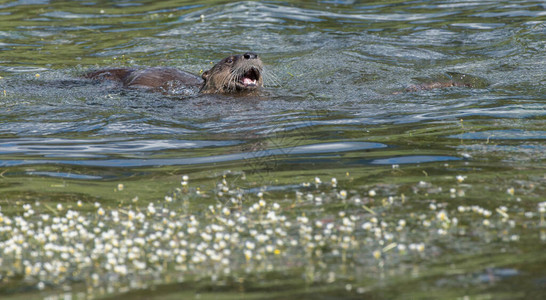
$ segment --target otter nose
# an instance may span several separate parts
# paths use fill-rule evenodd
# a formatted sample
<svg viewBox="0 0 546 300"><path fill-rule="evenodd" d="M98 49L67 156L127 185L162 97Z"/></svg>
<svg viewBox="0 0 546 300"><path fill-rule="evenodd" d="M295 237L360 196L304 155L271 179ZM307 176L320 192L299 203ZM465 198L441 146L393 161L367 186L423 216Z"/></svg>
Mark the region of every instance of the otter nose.
<svg viewBox="0 0 546 300"><path fill-rule="evenodd" d="M255 53L251 52L248 52L243 55L244 59L255 59L259 56Z"/></svg>

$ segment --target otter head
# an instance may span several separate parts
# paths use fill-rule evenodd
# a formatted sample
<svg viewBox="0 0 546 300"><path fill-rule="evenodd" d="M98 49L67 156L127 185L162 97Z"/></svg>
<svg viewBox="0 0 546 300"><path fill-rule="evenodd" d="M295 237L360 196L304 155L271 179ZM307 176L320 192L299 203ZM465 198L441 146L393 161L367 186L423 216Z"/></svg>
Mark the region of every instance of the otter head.
<svg viewBox="0 0 546 300"><path fill-rule="evenodd" d="M202 93L222 93L246 91L252 91L263 86L263 79L262 77L263 65L261 60L256 53L248 52L241 55L235 55L225 58L219 62L210 69L201 75L204 80L204 84L201 90Z"/></svg>

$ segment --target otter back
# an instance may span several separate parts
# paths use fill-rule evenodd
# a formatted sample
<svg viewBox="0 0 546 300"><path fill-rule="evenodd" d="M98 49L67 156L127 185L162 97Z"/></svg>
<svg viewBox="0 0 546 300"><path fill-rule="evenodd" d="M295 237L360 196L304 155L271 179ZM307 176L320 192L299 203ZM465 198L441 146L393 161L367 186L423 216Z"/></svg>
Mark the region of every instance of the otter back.
<svg viewBox="0 0 546 300"><path fill-rule="evenodd" d="M178 88L200 88L203 84L203 79L190 73L169 67L153 67L140 70L126 68L101 70L89 73L84 76L87 78L98 80L110 80L120 82L126 88L132 88L147 89L161 91L167 91Z"/></svg>

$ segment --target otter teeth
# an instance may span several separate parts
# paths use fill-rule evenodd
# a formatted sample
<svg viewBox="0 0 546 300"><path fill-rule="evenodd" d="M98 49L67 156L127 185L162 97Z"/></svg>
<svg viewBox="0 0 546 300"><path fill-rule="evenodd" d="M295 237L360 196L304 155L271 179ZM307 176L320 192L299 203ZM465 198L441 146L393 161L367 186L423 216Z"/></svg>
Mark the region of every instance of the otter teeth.
<svg viewBox="0 0 546 300"><path fill-rule="evenodd" d="M247 77L244 77L242 81L245 86L254 85L258 84L256 79L251 79Z"/></svg>

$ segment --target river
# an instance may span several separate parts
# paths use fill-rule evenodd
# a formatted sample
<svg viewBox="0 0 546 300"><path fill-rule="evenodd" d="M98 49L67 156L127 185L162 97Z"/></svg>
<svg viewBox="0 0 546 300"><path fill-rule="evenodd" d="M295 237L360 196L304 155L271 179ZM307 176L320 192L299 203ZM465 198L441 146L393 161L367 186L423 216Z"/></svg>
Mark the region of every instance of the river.
<svg viewBox="0 0 546 300"><path fill-rule="evenodd" d="M128 298L148 299L189 298L212 299L329 299L537 299L544 295L546 283L546 201L546 6L543 1L199 1L1 1L0 6L0 295L4 299ZM264 62L264 87L259 95L168 95L120 88L109 82L94 82L81 77L87 71L110 67L173 66L199 75L227 55L256 51ZM412 91L406 89L421 83L457 81L471 86Z"/></svg>

